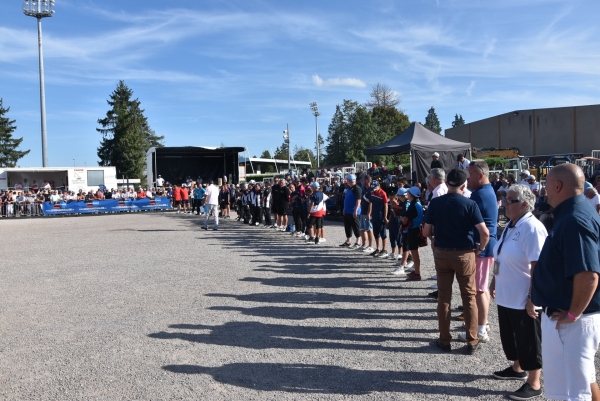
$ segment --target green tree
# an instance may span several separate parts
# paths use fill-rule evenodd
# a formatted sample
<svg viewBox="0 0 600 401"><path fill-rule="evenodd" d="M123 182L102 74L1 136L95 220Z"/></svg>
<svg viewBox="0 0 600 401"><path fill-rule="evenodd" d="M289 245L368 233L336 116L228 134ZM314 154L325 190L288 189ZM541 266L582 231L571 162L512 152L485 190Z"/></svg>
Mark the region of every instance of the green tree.
<svg viewBox="0 0 600 401"><path fill-rule="evenodd" d="M316 159L315 155L311 149L309 149L302 147L295 146L293 150L293 159L296 161L302 161L311 162L311 167L316 167Z"/></svg>
<svg viewBox="0 0 600 401"><path fill-rule="evenodd" d="M349 130L350 138L346 161L352 163L366 160L365 159L365 149L379 144L378 126L373 119L372 115L366 107L361 105L356 108L350 118Z"/></svg>
<svg viewBox="0 0 600 401"><path fill-rule="evenodd" d="M442 130L439 120L435 111L434 107L432 106L429 110L425 120L425 122L424 126L430 130L438 134L440 134Z"/></svg>
<svg viewBox="0 0 600 401"><path fill-rule="evenodd" d="M265 150L261 153L260 158L270 159L272 158L270 152L267 150Z"/></svg>
<svg viewBox="0 0 600 401"><path fill-rule="evenodd" d="M162 147L164 136L158 136L150 127L144 114L144 110L140 108L140 102L137 98L132 100L133 92L121 79L107 102L111 108L103 119L97 119L102 128L95 129L103 136L97 151L100 166L115 166L118 176L127 176L131 178L143 178L144 174L146 152L151 147Z"/></svg>
<svg viewBox="0 0 600 401"><path fill-rule="evenodd" d="M0 97L0 167L15 167L18 160L28 154L31 150L21 151L17 149L23 140L23 138L13 138L12 134L17 128L14 124L16 121L4 116L10 111L10 107L6 108L3 107L3 99Z"/></svg>
<svg viewBox="0 0 600 401"><path fill-rule="evenodd" d="M462 116L462 115L455 114L455 118L453 122L452 123L452 128L457 127L465 125L465 122Z"/></svg>
<svg viewBox="0 0 600 401"><path fill-rule="evenodd" d="M325 142L320 132L319 132L317 137L319 149L318 155L319 153L319 160L321 164L323 163L325 156L326 151L325 146L324 147ZM317 152L317 147L315 144L314 152L315 150L315 155Z"/></svg>
<svg viewBox="0 0 600 401"><path fill-rule="evenodd" d="M287 160L288 158L288 145L287 140L284 140L281 146L277 147L275 150L273 157L275 159L283 160Z"/></svg>
<svg viewBox="0 0 600 401"><path fill-rule="evenodd" d="M324 160L324 165L332 165L347 164L349 161L348 153L350 149L351 137L350 126L355 110L359 107L359 103L349 100L344 100L342 105L337 105L336 110L328 129L328 135L325 146L326 154Z"/></svg>

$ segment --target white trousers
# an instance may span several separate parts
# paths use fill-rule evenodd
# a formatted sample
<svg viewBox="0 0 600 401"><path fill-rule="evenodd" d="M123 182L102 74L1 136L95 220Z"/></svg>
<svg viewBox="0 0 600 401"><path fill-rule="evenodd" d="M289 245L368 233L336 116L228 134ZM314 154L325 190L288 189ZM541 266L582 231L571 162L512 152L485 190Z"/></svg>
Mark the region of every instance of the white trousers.
<svg viewBox="0 0 600 401"><path fill-rule="evenodd" d="M214 228L218 228L219 219L218 216L218 206L216 205L212 205L208 204L210 205L206 205L205 213L205 218L204 227L208 227L208 223L210 215L211 210L212 211L214 218Z"/></svg>
<svg viewBox="0 0 600 401"><path fill-rule="evenodd" d="M596 374L594 362L594 358L600 342L600 313L583 314L580 319L574 323L561 325L559 329L556 329L556 321L551 320L546 314L542 312L542 352L544 383L544 393L547 398L557 400L591 400L591 393L590 384L596 382Z"/></svg>

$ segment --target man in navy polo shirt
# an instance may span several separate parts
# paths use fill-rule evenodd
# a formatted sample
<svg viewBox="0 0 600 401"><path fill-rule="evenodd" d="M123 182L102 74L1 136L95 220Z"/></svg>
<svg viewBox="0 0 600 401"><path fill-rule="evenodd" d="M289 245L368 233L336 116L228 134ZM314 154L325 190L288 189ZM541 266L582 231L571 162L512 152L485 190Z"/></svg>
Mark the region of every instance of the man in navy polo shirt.
<svg viewBox="0 0 600 401"><path fill-rule="evenodd" d="M370 208L371 199L370 197L372 189L371 187L372 177L367 174L362 177L362 186L361 191L362 191L359 221L361 240L362 238L362 247L356 249L359 251L363 251L370 254L373 256L377 253L373 246L374 235L373 234L373 226L371 221Z"/></svg>
<svg viewBox="0 0 600 401"><path fill-rule="evenodd" d="M370 203L369 211L373 228L373 233L376 244L376 252L373 256L384 258L388 256L386 249L386 238L387 240L386 226L388 222L387 217L388 213L388 198L386 192L382 190L377 179L373 183L373 189L369 195Z"/></svg>
<svg viewBox="0 0 600 401"><path fill-rule="evenodd" d="M600 218L584 199L583 190L585 181L583 171L575 164L563 164L552 168L547 177L546 191L549 204L554 207L554 226L544 245L532 275L531 303L543 307L542 322L542 352L545 394L549 399L570 400L600 400L600 391L596 382L594 357L600 343L600 296L598 288L600 269Z"/></svg>
<svg viewBox="0 0 600 401"><path fill-rule="evenodd" d="M423 234L431 239L437 276L438 292L438 304L437 311L440 335L434 346L448 353L451 349L450 343L452 339L450 331L452 286L455 274L460 288L463 305L466 330L467 354L472 354L476 352L479 346L477 326L477 305L475 299L476 292L475 279L475 256L484 251L489 239L489 233L476 203L462 195L466 187L467 171L460 169L454 169L447 175L448 194L432 200L429 205L425 218L425 223ZM480 233L480 243L477 249L472 236L475 228Z"/></svg>

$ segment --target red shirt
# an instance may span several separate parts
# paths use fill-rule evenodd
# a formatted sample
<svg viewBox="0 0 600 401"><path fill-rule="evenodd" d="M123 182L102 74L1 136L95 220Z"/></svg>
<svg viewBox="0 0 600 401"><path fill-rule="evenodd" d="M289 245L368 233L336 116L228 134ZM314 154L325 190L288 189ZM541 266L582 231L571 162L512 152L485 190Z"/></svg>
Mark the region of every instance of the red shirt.
<svg viewBox="0 0 600 401"><path fill-rule="evenodd" d="M189 198L189 194L187 188L181 188L182 199L184 200L188 200Z"/></svg>
<svg viewBox="0 0 600 401"><path fill-rule="evenodd" d="M177 187L173 190L173 199L176 201L181 201L182 199L182 192L181 188Z"/></svg>

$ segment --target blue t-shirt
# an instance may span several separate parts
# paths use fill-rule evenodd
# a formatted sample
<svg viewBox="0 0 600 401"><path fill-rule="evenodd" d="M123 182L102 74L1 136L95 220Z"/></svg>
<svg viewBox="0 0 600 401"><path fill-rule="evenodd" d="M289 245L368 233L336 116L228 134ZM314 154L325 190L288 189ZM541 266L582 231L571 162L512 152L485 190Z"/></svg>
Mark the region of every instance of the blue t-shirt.
<svg viewBox="0 0 600 401"><path fill-rule="evenodd" d="M474 226L484 222L479 209L476 203L460 194L456 193L449 193L440 197L432 199L428 207L427 213L425 217L425 223L430 224L434 226L434 243L435 247L444 248L460 248L458 249L474 248L474 243L473 236Z"/></svg>
<svg viewBox="0 0 600 401"><path fill-rule="evenodd" d="M552 210L555 218L552 232L547 237L534 270L532 281L532 302L536 305L566 310L570 308L573 292L573 276L581 272L590 271L600 273L600 216L590 206L583 195L579 195L564 201ZM600 285L596 290L589 304L584 313L600 311Z"/></svg>
<svg viewBox="0 0 600 401"><path fill-rule="evenodd" d="M357 199L360 199L362 195L361 189L356 185L354 185L346 191L344 201L344 214L353 214ZM360 206L357 214L361 213Z"/></svg>
<svg viewBox="0 0 600 401"><path fill-rule="evenodd" d="M315 191L310 197L309 199L309 203L313 203L313 208L319 205L323 200L324 199L323 192L319 191Z"/></svg>
<svg viewBox="0 0 600 401"><path fill-rule="evenodd" d="M473 191L470 197L471 200L475 201L479 209L485 224L488 229L490 235L490 239L484 251L479 254L480 257L493 257L493 249L497 241L497 232L498 208L497 199L493 189L492 185L488 183ZM480 236L478 231L474 228L474 236L473 238L476 243L480 242Z"/></svg>
<svg viewBox="0 0 600 401"><path fill-rule="evenodd" d="M382 189L377 191L371 191L369 197L372 205L371 220L376 221L374 222L379 222L383 221L384 217L384 206L387 204L388 200L387 194Z"/></svg>

